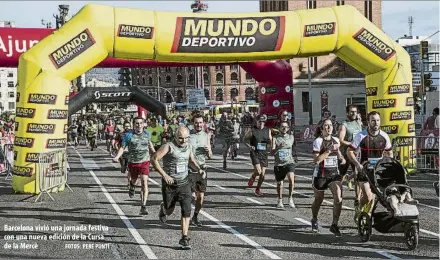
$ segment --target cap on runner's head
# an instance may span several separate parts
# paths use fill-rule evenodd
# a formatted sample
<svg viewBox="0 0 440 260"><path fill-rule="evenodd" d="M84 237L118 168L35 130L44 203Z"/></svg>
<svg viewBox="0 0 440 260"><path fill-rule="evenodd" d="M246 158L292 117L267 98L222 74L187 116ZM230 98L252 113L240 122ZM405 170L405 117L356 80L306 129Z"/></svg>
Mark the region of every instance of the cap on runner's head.
<svg viewBox="0 0 440 260"><path fill-rule="evenodd" d="M267 120L267 116L265 114L261 114L257 116L257 120L259 121L263 121L266 122Z"/></svg>

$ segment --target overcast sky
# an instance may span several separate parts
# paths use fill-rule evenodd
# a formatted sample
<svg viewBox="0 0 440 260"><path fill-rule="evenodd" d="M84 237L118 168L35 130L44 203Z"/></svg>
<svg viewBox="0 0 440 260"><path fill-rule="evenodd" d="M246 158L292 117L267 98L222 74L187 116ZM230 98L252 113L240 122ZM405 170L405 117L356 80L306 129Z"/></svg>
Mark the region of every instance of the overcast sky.
<svg viewBox="0 0 440 260"><path fill-rule="evenodd" d="M70 14L74 14L87 3L96 3L114 6L164 11L191 11L190 8L192 1L1 1L0 16L0 20L15 21L17 26L30 28L41 27L41 19L49 20L54 24L53 14L58 12L58 4L66 4L70 5ZM439 17L440 1L383 1L383 31L394 39L396 39L408 33L408 17L412 15L414 20L413 29L413 35L428 36L439 30ZM209 12L259 12L259 1L208 1L209 7ZM439 33L433 38L434 42L438 42Z"/></svg>

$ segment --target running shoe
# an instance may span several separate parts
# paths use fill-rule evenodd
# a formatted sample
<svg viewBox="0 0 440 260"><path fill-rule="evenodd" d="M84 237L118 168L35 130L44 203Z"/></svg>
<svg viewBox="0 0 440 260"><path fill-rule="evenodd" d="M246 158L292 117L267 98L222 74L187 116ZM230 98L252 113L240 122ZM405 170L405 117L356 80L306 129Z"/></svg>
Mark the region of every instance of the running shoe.
<svg viewBox="0 0 440 260"><path fill-rule="evenodd" d="M191 225L201 227L203 226L202 222L197 219L199 218L194 218L194 216L191 220Z"/></svg>
<svg viewBox="0 0 440 260"><path fill-rule="evenodd" d="M290 198L289 201L289 206L292 208L296 208L295 204L294 203L293 198Z"/></svg>
<svg viewBox="0 0 440 260"><path fill-rule="evenodd" d="M141 206L140 215L148 215L149 213L146 206Z"/></svg>
<svg viewBox="0 0 440 260"><path fill-rule="evenodd" d="M352 181L349 181L347 184L349 190L354 190Z"/></svg>
<svg viewBox="0 0 440 260"><path fill-rule="evenodd" d="M252 187L255 181L255 177L253 176L252 175L248 182L248 187Z"/></svg>
<svg viewBox="0 0 440 260"><path fill-rule="evenodd" d="M182 236L182 237L179 242L179 246L180 245L182 249L187 250L191 249L191 245L189 244L190 238L187 236Z"/></svg>
<svg viewBox="0 0 440 260"><path fill-rule="evenodd" d="M283 200L279 198L278 197L277 208L280 209L284 209Z"/></svg>
<svg viewBox="0 0 440 260"><path fill-rule="evenodd" d="M334 235L335 234L336 237L342 237L342 235L340 231L338 226L336 224L332 224L330 228L330 233L331 231Z"/></svg>
<svg viewBox="0 0 440 260"><path fill-rule="evenodd" d="M255 191L255 195L259 197L263 196L263 194L259 188L258 187Z"/></svg>
<svg viewBox="0 0 440 260"><path fill-rule="evenodd" d="M134 197L135 193L135 185L134 185L130 183L129 190L129 197L132 198Z"/></svg>
<svg viewBox="0 0 440 260"><path fill-rule="evenodd" d="M160 209L159 213L158 217L159 215L159 221L160 219L161 223L165 224L167 220L167 217L165 213L164 214L163 205L163 201L160 205Z"/></svg>
<svg viewBox="0 0 440 260"><path fill-rule="evenodd" d="M318 231L319 233L319 225L317 220L312 219L311 222L312 231L317 233Z"/></svg>

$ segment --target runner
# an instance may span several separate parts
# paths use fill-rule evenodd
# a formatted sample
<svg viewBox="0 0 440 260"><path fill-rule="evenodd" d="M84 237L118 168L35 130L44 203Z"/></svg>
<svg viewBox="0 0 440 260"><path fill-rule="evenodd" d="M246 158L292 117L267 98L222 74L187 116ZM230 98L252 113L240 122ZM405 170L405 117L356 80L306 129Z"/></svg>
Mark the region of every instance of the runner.
<svg viewBox="0 0 440 260"><path fill-rule="evenodd" d="M159 124L158 125L157 120L154 116L153 118L151 118L150 124L147 128L151 135L151 140L156 150L157 150L160 148L162 140L162 135L164 131L163 127Z"/></svg>
<svg viewBox="0 0 440 260"><path fill-rule="evenodd" d="M230 151L232 160L233 159L237 157L237 152L239 149L240 138L241 130L241 126L237 118L238 117L233 117L232 120L232 127L233 129L231 146Z"/></svg>
<svg viewBox="0 0 440 260"><path fill-rule="evenodd" d="M104 131L105 133L106 143L107 151L109 152L110 156L113 156L114 139L114 137L115 125L114 125L112 120L108 120L107 124Z"/></svg>
<svg viewBox="0 0 440 260"><path fill-rule="evenodd" d="M176 131L174 140L163 145L152 157L152 162L156 170L162 177L162 191L163 201L160 206L159 218L162 223L166 223L167 217L173 213L176 203L179 202L181 209L181 227L182 237L178 244L184 249L190 249L191 247L189 243L190 239L188 236L191 212L191 184L188 177L188 164L191 164L202 175L202 179L206 178L206 174L197 163L192 152L191 146L188 142L189 137L189 133L187 128L183 126L179 126ZM160 166L159 161L163 159L163 168Z"/></svg>
<svg viewBox="0 0 440 260"><path fill-rule="evenodd" d="M124 150L123 154L119 160L119 161L121 165L121 173L126 174L127 176L128 184L128 188L130 188L130 182L131 178L130 177L130 173L128 172L127 171L129 159L128 157L129 153L128 147L125 147ZM118 148L118 152L122 145L122 144L125 134L130 132L131 128L131 127L130 123L126 122L125 121L124 127L124 131L118 134L115 138L115 144Z"/></svg>
<svg viewBox="0 0 440 260"><path fill-rule="evenodd" d="M254 168L254 172L248 182L248 187L252 187L255 180L258 175L259 177L258 183L255 191L255 195L260 196L264 196L260 189L264 180L265 171L268 165L268 151L267 145L272 143L272 138L271 133L269 128L265 127L265 123L267 119L266 115L259 115L256 120L256 124L253 128L248 131L244 138L244 142L246 146L250 149L250 156Z"/></svg>
<svg viewBox="0 0 440 260"><path fill-rule="evenodd" d="M223 118L219 124L220 131L219 131L222 138L223 138L225 146L225 149L223 153L223 169L227 169L227 160L228 156L230 153L233 142L234 127L231 118L226 115Z"/></svg>
<svg viewBox="0 0 440 260"><path fill-rule="evenodd" d="M357 133L361 132L362 129L357 120L357 113L358 113L356 105L349 105L346 107L347 119L339 126L339 138L341 145L341 152L347 162L349 160L347 157L347 149L353 140ZM351 164L352 172L356 172L356 166L352 162L340 165L339 169L341 176L345 176ZM354 204L357 208L359 201L360 187L355 182L355 197ZM348 188L352 190L352 181L348 181Z"/></svg>
<svg viewBox="0 0 440 260"><path fill-rule="evenodd" d="M97 148L96 139L98 131L96 124L94 124L93 120L89 120L88 123L86 130L87 139L92 151L95 149L93 148Z"/></svg>
<svg viewBox="0 0 440 260"><path fill-rule="evenodd" d="M76 121L75 120L69 128L70 133L72 141L73 141L74 147L76 150L78 146L78 126Z"/></svg>
<svg viewBox="0 0 440 260"><path fill-rule="evenodd" d="M313 172L312 186L314 190L314 200L312 204L312 219L311 221L312 231L317 232L319 231L318 217L319 210L324 198L324 191L329 188L333 196L334 203L333 208L333 220L330 228L330 232L334 233L337 238L342 236L338 226L338 223L342 207L342 185L341 183L342 177L339 173L338 166L338 159L341 160L341 165L346 163L339 149L340 145L339 139L332 136L333 126L331 119L324 119L321 126L316 128L315 136L316 138L313 143L313 160L316 165Z"/></svg>
<svg viewBox="0 0 440 260"><path fill-rule="evenodd" d="M371 188L366 175L367 171L371 171L378 160L383 157L393 157L392 146L388 134L381 130L380 129L380 113L373 111L367 115L368 123L368 127L364 130L356 135L353 141L348 148L347 153L349 159L356 165L357 171L353 175L360 186L362 192L359 202L359 207L355 207L355 213L354 219L357 224L359 213L363 211L370 213L373 208L374 195L371 190ZM358 161L356 157L356 153L360 154L360 160Z"/></svg>
<svg viewBox="0 0 440 260"><path fill-rule="evenodd" d="M278 197L277 208L282 209L284 208L283 199L283 181L287 175L289 182L289 206L292 208L296 208L293 200L294 178L294 174L295 168L294 163L294 159L292 155L292 148L294 144L294 135L288 134L289 128L289 124L285 121L280 123L279 133L272 141L272 152L275 156L275 164L274 168L275 178L277 182L277 189Z"/></svg>
<svg viewBox="0 0 440 260"><path fill-rule="evenodd" d="M212 151L210 145L210 136L204 130L204 119L201 114L197 114L193 116L194 125L194 129L190 133L190 143L192 147L192 152L199 166L206 172L205 157L212 158ZM206 192L207 184L207 175L204 179L199 173L192 171L190 168L189 172L189 176L191 181L191 189L193 193L195 192L196 201L195 206L194 214L191 220L191 224L197 226L202 226L202 223L198 219L198 215L203 205L204 197L204 193Z"/></svg>
<svg viewBox="0 0 440 260"><path fill-rule="evenodd" d="M150 159L150 152L154 153L155 151L150 139L150 133L144 129L144 120L140 117L136 117L134 120L134 131L130 131L125 134L120 148L116 156L113 160L115 162L119 162L119 160L123 154L126 147L128 148L128 169L130 174L129 197L133 198L135 194L135 187L139 174L141 177L141 203L142 201L140 214L144 215L148 215L148 211L146 205L148 197L148 183Z"/></svg>

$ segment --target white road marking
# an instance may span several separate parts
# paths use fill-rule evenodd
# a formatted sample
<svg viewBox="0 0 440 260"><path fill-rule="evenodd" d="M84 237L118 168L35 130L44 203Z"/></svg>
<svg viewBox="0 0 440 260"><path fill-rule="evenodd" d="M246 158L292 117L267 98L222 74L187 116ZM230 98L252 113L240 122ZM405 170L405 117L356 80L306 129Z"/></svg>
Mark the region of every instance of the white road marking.
<svg viewBox="0 0 440 260"><path fill-rule="evenodd" d="M246 199L252 202L260 205L264 205L264 203L259 201L252 198L247 197Z"/></svg>
<svg viewBox="0 0 440 260"><path fill-rule="evenodd" d="M218 185L213 185L216 187L222 190L226 190L227 189L223 187Z"/></svg>
<svg viewBox="0 0 440 260"><path fill-rule="evenodd" d="M423 229L420 228L419 230L420 232L434 236L438 238L440 238L440 234L427 230Z"/></svg>
<svg viewBox="0 0 440 260"><path fill-rule="evenodd" d="M209 214L203 210L202 209L199 213L206 217L208 219L215 223L222 228L225 229L236 236L243 241L252 246L261 252L268 257L272 259L281 259L280 257L268 250L256 242L252 240L246 236L240 233L231 227L225 224ZM159 185L159 183L154 180L150 178L148 179L153 183L157 185Z"/></svg>
<svg viewBox="0 0 440 260"><path fill-rule="evenodd" d="M309 226L311 225L311 222L303 219L301 218L293 218L296 220L300 222Z"/></svg>
<svg viewBox="0 0 440 260"><path fill-rule="evenodd" d="M400 259L400 258L384 251L373 251L387 258L392 259Z"/></svg>
<svg viewBox="0 0 440 260"><path fill-rule="evenodd" d="M151 249L146 243L137 230L118 205L114 200L107 190L103 185L95 174L92 170L89 170L90 175L91 174L95 181L99 186L104 194L127 228L133 237L139 245L144 253L148 259L158 259L157 257Z"/></svg>
<svg viewBox="0 0 440 260"><path fill-rule="evenodd" d="M81 163L86 170L99 169L100 169L100 168L93 159L84 159L82 158L80 159Z"/></svg>

